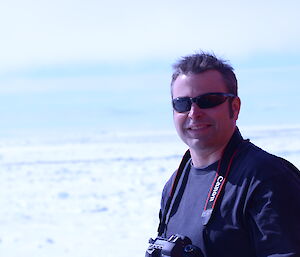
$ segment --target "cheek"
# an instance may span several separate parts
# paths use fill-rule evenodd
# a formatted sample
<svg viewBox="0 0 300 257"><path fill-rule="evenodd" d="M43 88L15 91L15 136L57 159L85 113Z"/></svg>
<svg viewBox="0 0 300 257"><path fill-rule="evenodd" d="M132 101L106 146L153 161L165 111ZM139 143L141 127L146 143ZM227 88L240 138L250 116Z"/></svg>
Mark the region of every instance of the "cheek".
<svg viewBox="0 0 300 257"><path fill-rule="evenodd" d="M178 114L179 113L174 113L173 116L174 123L177 130L180 130L183 126L185 122L186 118L186 115Z"/></svg>
<svg viewBox="0 0 300 257"><path fill-rule="evenodd" d="M216 124L219 124L219 126L223 126L221 125L226 124L231 120L230 115L229 106L225 105L226 106L222 106L222 108L215 108L208 110L206 114L207 114L207 118L212 119L210 120Z"/></svg>
<svg viewBox="0 0 300 257"><path fill-rule="evenodd" d="M231 114L229 108L225 108L227 109L225 110L215 118L215 120L224 131L228 128L234 126L231 124L233 124L235 120L233 118L232 112Z"/></svg>

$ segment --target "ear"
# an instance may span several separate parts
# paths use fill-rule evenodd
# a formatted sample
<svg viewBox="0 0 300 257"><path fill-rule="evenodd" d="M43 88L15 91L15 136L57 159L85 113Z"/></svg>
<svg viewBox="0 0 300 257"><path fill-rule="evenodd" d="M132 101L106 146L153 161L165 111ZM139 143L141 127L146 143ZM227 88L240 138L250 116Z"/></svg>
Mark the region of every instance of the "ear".
<svg viewBox="0 0 300 257"><path fill-rule="evenodd" d="M235 97L232 102L232 107L233 119L237 120L239 115L241 105L241 101L239 97Z"/></svg>

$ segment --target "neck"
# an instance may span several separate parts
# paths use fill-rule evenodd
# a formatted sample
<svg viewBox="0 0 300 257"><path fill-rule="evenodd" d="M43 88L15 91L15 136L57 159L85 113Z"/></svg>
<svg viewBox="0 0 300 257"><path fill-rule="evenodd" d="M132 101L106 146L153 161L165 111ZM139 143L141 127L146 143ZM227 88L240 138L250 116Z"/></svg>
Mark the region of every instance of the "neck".
<svg viewBox="0 0 300 257"><path fill-rule="evenodd" d="M191 156L193 164L196 168L202 168L206 167L215 162L221 159L223 152L224 149L226 145L218 149L211 150L207 150L207 149L203 151L204 150L194 149L190 149Z"/></svg>

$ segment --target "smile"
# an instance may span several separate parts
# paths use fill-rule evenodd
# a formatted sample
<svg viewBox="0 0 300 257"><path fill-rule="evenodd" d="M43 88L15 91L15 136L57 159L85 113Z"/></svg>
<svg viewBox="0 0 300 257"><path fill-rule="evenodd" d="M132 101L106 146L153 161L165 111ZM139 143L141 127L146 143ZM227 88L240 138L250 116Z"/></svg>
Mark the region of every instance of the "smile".
<svg viewBox="0 0 300 257"><path fill-rule="evenodd" d="M196 125L188 127L188 129L193 130L198 130L206 128L212 126L209 124L199 124L197 125Z"/></svg>

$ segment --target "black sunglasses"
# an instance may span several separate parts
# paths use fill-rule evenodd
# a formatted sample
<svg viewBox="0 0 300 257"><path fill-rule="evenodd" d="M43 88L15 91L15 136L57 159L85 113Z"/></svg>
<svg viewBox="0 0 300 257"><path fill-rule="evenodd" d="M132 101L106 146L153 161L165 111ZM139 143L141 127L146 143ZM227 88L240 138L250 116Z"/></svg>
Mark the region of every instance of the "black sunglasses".
<svg viewBox="0 0 300 257"><path fill-rule="evenodd" d="M197 104L199 108L205 109L214 107L219 105L225 102L228 98L235 97L235 95L228 93L206 93L193 98L187 97L179 97L172 100L172 102L174 110L180 113L190 111L193 102Z"/></svg>

